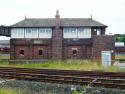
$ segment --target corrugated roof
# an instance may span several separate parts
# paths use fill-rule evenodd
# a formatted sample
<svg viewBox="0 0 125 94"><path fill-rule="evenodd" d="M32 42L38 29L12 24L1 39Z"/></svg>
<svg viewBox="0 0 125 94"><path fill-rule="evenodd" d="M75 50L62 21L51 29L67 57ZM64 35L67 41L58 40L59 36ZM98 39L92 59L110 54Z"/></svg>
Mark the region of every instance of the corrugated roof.
<svg viewBox="0 0 125 94"><path fill-rule="evenodd" d="M11 27L51 27L55 26L55 18L26 18L26 19L19 22L15 24L11 25ZM107 26L101 23L90 18L61 18L60 26L64 27L75 26L96 26L99 27L97 26L107 27Z"/></svg>

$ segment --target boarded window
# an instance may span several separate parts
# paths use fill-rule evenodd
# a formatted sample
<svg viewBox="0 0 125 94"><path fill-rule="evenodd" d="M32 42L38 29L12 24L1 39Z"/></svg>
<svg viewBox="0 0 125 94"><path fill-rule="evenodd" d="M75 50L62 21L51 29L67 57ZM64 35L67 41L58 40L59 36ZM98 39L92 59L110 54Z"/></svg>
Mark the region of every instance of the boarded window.
<svg viewBox="0 0 125 94"><path fill-rule="evenodd" d="M41 49L38 51L39 55L43 55L43 50Z"/></svg>
<svg viewBox="0 0 125 94"><path fill-rule="evenodd" d="M20 51L20 55L23 56L24 56L24 50L22 48Z"/></svg>

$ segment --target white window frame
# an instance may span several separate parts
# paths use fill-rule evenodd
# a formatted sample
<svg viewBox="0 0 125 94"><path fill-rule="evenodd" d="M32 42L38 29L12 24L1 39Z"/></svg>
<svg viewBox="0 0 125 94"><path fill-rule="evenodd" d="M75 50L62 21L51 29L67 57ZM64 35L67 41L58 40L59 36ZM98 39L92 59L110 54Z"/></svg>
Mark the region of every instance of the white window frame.
<svg viewBox="0 0 125 94"><path fill-rule="evenodd" d="M82 28L63 28L63 38L91 38L91 28L84 28L80 27ZM69 34L71 33L67 34L65 33L71 31L70 30L70 29L74 29L76 33L75 35ZM80 29L84 31L82 31L80 33ZM67 31L66 32L66 30L67 30ZM68 30L69 30L70 31L68 31Z"/></svg>
<svg viewBox="0 0 125 94"><path fill-rule="evenodd" d="M52 28L39 28L39 36L37 37L42 38L52 38ZM42 30L42 34L41 32ZM48 32L48 33L47 34L47 32Z"/></svg>
<svg viewBox="0 0 125 94"><path fill-rule="evenodd" d="M52 28L12 28L11 31L11 38L52 38ZM40 31L41 29L45 31L44 33L40 33ZM29 32L32 32L30 33L28 33L28 32L29 29ZM21 35L21 33L22 33L22 34Z"/></svg>
<svg viewBox="0 0 125 94"><path fill-rule="evenodd" d="M38 38L38 28L25 28L25 38ZM31 33L28 33L28 31L29 29Z"/></svg>
<svg viewBox="0 0 125 94"><path fill-rule="evenodd" d="M63 38L73 38L77 38L77 28L63 28ZM69 36L70 36L71 37L69 37Z"/></svg>
<svg viewBox="0 0 125 94"><path fill-rule="evenodd" d="M24 28L12 28L11 31L11 38L24 38Z"/></svg>
<svg viewBox="0 0 125 94"><path fill-rule="evenodd" d="M97 29L97 35L101 35L101 29Z"/></svg>

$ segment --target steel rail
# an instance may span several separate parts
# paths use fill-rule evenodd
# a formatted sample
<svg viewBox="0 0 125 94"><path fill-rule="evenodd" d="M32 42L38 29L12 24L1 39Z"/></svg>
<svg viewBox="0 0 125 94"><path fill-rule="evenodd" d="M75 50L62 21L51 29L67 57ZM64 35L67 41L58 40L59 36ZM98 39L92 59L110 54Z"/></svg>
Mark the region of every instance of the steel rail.
<svg viewBox="0 0 125 94"><path fill-rule="evenodd" d="M16 71L17 72L32 73L35 73L33 74L37 73L48 74L54 74L52 75L56 74L57 76L57 74L66 75L70 75L74 76L72 75L80 76L84 76L99 77L105 77L116 78L120 78L125 79L125 72L108 72L94 71L87 71L73 70L65 70L51 69L40 69L26 68L21 68L7 67L0 67L0 71L4 71L5 72L6 71L7 72L11 71L10 72L14 71L12 72Z"/></svg>
<svg viewBox="0 0 125 94"><path fill-rule="evenodd" d="M86 71L70 70L65 70L49 69L38 69L22 68L5 67L0 67L0 77L3 78L11 79L22 80L35 81L42 82L57 83L74 84L84 85L91 84L91 86L98 87L112 88L125 89L125 73L123 72L107 72L91 71Z"/></svg>

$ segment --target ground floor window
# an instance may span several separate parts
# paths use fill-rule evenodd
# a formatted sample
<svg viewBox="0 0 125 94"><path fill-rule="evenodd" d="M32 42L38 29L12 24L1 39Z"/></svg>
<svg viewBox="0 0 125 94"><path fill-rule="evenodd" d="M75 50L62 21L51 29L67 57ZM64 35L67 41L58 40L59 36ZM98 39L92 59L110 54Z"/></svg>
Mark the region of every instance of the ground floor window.
<svg viewBox="0 0 125 94"><path fill-rule="evenodd" d="M43 49L39 49L38 52L38 53L40 56L43 55Z"/></svg>
<svg viewBox="0 0 125 94"><path fill-rule="evenodd" d="M78 49L76 48L72 48L72 53L75 57L77 55L78 51Z"/></svg>
<svg viewBox="0 0 125 94"><path fill-rule="evenodd" d="M24 49L20 49L20 56L24 56Z"/></svg>

